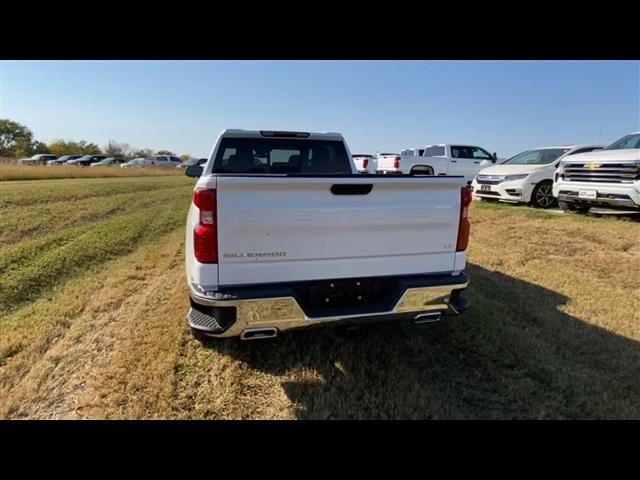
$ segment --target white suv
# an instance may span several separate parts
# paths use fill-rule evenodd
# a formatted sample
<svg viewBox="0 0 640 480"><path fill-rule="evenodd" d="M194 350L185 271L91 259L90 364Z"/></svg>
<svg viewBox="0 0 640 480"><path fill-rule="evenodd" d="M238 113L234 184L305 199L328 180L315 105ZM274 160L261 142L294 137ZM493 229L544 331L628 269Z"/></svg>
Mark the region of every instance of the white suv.
<svg viewBox="0 0 640 480"><path fill-rule="evenodd" d="M595 152L576 155L562 160L556 173L553 188L553 193L558 199L559 207L568 212L586 212L592 207L600 207L616 209L640 211L640 131L625 136L604 149Z"/></svg>
<svg viewBox="0 0 640 480"><path fill-rule="evenodd" d="M549 208L555 205L555 199L553 195L553 182L556 169L560 161L569 156L602 148L602 146L591 145L552 146L525 151L509 159L503 164L491 166L480 171L473 181L472 185L475 196L485 200L497 200L514 203L525 203L538 208Z"/></svg>

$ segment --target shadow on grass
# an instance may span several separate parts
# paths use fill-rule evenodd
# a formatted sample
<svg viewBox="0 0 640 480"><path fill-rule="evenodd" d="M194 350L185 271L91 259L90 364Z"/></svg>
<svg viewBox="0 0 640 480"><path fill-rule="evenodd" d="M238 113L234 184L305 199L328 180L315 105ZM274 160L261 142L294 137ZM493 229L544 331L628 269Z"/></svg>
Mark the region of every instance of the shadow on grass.
<svg viewBox="0 0 640 480"><path fill-rule="evenodd" d="M208 347L235 358L258 370L282 377L282 388L295 406L297 418L311 419L524 418L640 418L640 343L590 325L559 310L568 298L551 290L471 264L467 270L473 282L467 293L472 302L472 310L461 316L448 318L435 327L419 327L412 324L378 324L365 327L350 338L344 338L327 328L285 334L274 340L249 342L229 341L211 343ZM304 381L290 380L301 377L311 378ZM299 375L305 369L309 375Z"/></svg>

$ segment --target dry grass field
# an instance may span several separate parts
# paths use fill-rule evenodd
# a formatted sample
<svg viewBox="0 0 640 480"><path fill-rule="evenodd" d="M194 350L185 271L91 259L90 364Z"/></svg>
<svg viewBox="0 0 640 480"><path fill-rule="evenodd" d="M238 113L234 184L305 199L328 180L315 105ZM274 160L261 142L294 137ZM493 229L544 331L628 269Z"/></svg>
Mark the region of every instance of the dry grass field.
<svg viewBox="0 0 640 480"><path fill-rule="evenodd" d="M0 182L0 418L184 418L383 419L640 418L640 224L637 219L558 215L515 206L474 203L471 210L472 234L469 253L472 309L464 316L452 317L434 327L389 324L366 327L348 339L327 328L290 334L266 342L214 341L205 346L192 339L185 319L188 303L183 264L184 222L194 181L182 176Z"/></svg>
<svg viewBox="0 0 640 480"><path fill-rule="evenodd" d="M101 167L89 167L69 166L61 165L57 166L33 165L19 165L12 163L0 162L0 181L32 180L76 178L130 177L184 175L184 170L180 170L175 168L155 168L151 167L139 168Z"/></svg>

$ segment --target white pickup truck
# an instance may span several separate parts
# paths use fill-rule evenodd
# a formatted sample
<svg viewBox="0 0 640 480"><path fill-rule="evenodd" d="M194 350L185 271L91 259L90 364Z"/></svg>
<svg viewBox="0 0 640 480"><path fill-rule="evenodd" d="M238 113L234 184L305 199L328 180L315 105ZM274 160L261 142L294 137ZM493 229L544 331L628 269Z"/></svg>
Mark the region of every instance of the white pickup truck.
<svg viewBox="0 0 640 480"><path fill-rule="evenodd" d="M322 133L224 130L220 136L206 165L188 165L185 174L197 178L186 226L186 272L191 304L187 319L197 339L240 336L241 340L274 337L280 332L319 325L356 324L367 321L407 319L418 323L437 322L443 314L466 311L470 302L461 294L470 281L464 273L469 232L468 209L472 194L461 176L378 176L358 174L342 135L335 133Z"/></svg>
<svg viewBox="0 0 640 480"><path fill-rule="evenodd" d="M410 155L385 155L378 158L378 173L386 174L411 173L417 173L425 175L461 175L470 183L480 170L497 162L496 153L492 154L479 147L473 146L442 144L426 146L421 155L415 155L421 151L414 149L402 152Z"/></svg>
<svg viewBox="0 0 640 480"><path fill-rule="evenodd" d="M377 157L373 155L369 154L353 154L352 156L356 169L359 173L366 174L376 174L377 168Z"/></svg>
<svg viewBox="0 0 640 480"><path fill-rule="evenodd" d="M424 150L426 149L422 148L410 148L412 149L407 149L401 150L400 155L401 156L423 156Z"/></svg>
<svg viewBox="0 0 640 480"><path fill-rule="evenodd" d="M554 176L553 195L558 198L558 203L563 211L573 213L585 213L592 207L601 207L613 209L640 211L640 131L625 136L603 149L562 158Z"/></svg>

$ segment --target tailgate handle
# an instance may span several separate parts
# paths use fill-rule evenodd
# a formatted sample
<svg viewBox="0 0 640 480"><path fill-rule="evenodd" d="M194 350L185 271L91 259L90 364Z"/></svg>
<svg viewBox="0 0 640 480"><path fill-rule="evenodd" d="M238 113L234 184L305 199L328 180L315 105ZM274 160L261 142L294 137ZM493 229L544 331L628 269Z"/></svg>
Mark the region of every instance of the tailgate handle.
<svg viewBox="0 0 640 480"><path fill-rule="evenodd" d="M369 194L372 190L374 184L334 184L331 188L331 192L336 195L364 195Z"/></svg>

